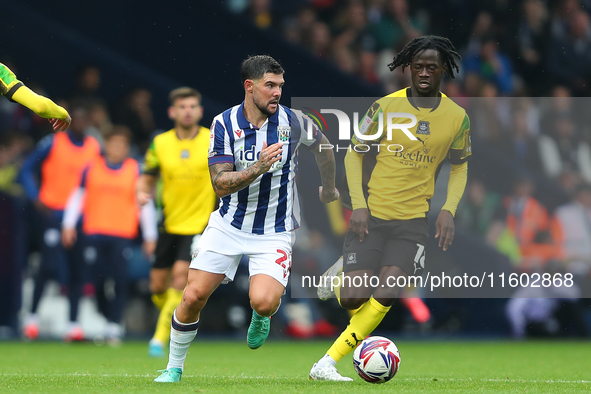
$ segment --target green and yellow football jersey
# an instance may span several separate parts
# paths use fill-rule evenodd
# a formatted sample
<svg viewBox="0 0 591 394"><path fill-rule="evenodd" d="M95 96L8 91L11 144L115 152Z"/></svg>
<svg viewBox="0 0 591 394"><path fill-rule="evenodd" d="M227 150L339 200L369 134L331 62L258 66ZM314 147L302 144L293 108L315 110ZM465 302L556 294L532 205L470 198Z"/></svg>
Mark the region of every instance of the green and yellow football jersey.
<svg viewBox="0 0 591 394"><path fill-rule="evenodd" d="M161 194L164 217L164 227L168 233L184 235L200 234L206 227L210 213L214 210L217 198L212 186L209 173L208 156L210 130L201 126L198 133L193 139L179 139L174 128L155 137L146 154L142 172L151 175L160 175L162 182L162 190Z"/></svg>
<svg viewBox="0 0 591 394"><path fill-rule="evenodd" d="M6 96L8 99L12 99L14 92L24 84L18 80L16 76L8 67L1 63L0 64L0 95Z"/></svg>
<svg viewBox="0 0 591 394"><path fill-rule="evenodd" d="M471 155L470 122L465 110L441 93L433 108L422 108L417 105L409 87L393 93L378 100L372 105L360 122L359 133L369 136L367 140L362 140L354 136L351 142L357 153L367 150L363 158L363 193L355 193L359 188L354 185L348 184L351 195L351 205L353 209L368 207L372 216L386 220L406 220L426 216L429 210L429 204L434 192L435 181L444 159L448 158L452 164L463 164ZM387 133L388 114L403 113L415 115L417 122L406 130L417 139L413 141L403 130L393 129L389 140ZM369 140L378 129L380 116L382 116L384 132L378 140ZM395 124L407 124L412 122L411 118L402 116L393 116L391 122Z"/></svg>

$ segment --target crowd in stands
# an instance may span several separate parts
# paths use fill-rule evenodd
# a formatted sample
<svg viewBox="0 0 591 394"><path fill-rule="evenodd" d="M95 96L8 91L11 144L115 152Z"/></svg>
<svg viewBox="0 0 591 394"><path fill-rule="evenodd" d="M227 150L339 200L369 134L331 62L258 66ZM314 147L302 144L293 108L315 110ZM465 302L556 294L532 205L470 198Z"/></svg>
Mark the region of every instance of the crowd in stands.
<svg viewBox="0 0 591 394"><path fill-rule="evenodd" d="M398 0L352 0L339 2L334 0L318 0L295 2L300 8L291 7L269 0L235 1L228 2L231 11L248 16L258 28L280 31L288 41L306 48L314 55L331 63L344 72L357 75L372 84L383 86L385 92L395 91L407 83L398 73L391 74L385 66L409 40L426 33L447 36L462 53L463 61L458 79L458 94L473 97L480 96L486 82L494 84L500 96L549 96L554 86L563 84L576 96L588 96L591 91L589 82L591 74L591 39L590 2L586 0L527 0L478 2L443 0L438 2Z"/></svg>
<svg viewBox="0 0 591 394"><path fill-rule="evenodd" d="M423 34L448 35L463 57L457 78L445 80L443 91L466 109L471 119L472 142L475 158L485 154L494 167L485 172L472 173L457 215L458 230L478 234L492 247L512 261L517 272L545 272L549 269L575 273L581 293L564 295L565 300L588 296L591 260L591 114L587 97L591 96L591 0L534 0L478 2L443 0L437 2L397 0L353 0L342 2L331 0L298 1L288 5L268 0L234 1L227 3L233 12L248 16L258 28L279 32L286 41L307 49L312 54L348 74L355 75L388 93L407 86L409 76L398 69L391 73L386 65L409 40ZM101 70L92 64L80 68L73 78L71 91L58 103L68 109L78 124L103 145L103 139L115 125L127 126L132 136L131 156L140 160L156 130L150 90L138 88L124 94L117 102L107 102L100 96ZM19 179L20 168L27 155L43 137L52 132L49 124L26 109L7 100L0 100L0 192L23 200L25 194ZM554 200L534 192L542 184L550 185L560 193ZM488 173L508 168L510 173L501 175L510 189L489 180ZM521 304L511 310L512 321L524 321ZM18 66L0 58L18 75ZM44 90L29 81L29 86L41 94ZM523 328L514 328L515 336L523 332Z"/></svg>

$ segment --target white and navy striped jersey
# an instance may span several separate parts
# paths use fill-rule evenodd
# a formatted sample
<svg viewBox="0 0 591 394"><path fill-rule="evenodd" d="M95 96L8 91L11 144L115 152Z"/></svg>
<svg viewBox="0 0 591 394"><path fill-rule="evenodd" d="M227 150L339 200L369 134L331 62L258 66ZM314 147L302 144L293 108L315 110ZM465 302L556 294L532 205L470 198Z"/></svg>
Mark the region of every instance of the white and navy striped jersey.
<svg viewBox="0 0 591 394"><path fill-rule="evenodd" d="M226 221L236 228L246 232L257 234L267 234L291 231L299 227L299 202L295 178L298 165L297 150L300 144L311 148L320 142L322 135L320 131L312 121L300 111L279 105L276 113L267 119L260 129L250 123L243 114L244 102L225 111L214 118L211 128L209 156L209 165L220 163L232 163L235 171L241 171L256 163L265 140L269 146L280 141L284 143L282 158L272 166L268 172L260 176L247 187L222 198L219 212ZM307 133L308 127L312 128L312 133Z"/></svg>

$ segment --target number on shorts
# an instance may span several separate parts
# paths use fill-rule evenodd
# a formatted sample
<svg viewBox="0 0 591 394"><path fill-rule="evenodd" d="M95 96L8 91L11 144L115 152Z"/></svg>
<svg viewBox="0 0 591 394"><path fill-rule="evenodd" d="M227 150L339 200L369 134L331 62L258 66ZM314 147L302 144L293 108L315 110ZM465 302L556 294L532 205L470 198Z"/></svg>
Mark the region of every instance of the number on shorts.
<svg viewBox="0 0 591 394"><path fill-rule="evenodd" d="M418 269L424 269L425 265L425 256L424 252L425 250L425 246L421 244L417 243L417 248L418 246L417 252L414 259L414 272L415 274Z"/></svg>
<svg viewBox="0 0 591 394"><path fill-rule="evenodd" d="M277 248L277 252L281 255L276 261L276 263L282 267L283 269L284 278L286 278L288 274L291 267L291 252L287 252L283 250Z"/></svg>

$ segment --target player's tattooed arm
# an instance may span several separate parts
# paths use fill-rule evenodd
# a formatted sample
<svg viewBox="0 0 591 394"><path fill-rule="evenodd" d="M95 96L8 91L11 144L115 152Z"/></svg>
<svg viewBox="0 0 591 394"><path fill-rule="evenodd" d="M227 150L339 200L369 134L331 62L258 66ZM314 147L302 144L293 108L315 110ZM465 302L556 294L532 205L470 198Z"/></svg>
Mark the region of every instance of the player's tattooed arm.
<svg viewBox="0 0 591 394"><path fill-rule="evenodd" d="M336 166L334 154L332 149L322 149L322 147L331 146L329 141L326 136L323 135L321 140L317 147L313 152L315 155L317 165L320 171L322 185L319 190L320 196L320 200L325 203L331 202L339 198L339 193L335 186Z"/></svg>
<svg viewBox="0 0 591 394"><path fill-rule="evenodd" d="M225 196L241 190L250 184L261 175L268 171L274 163L281 159L282 148L283 144L277 143L267 147L265 142L260 153L258 161L244 170L238 171L234 171L234 165L231 163L221 163L210 165L209 170L213 188L216 194L221 198Z"/></svg>

